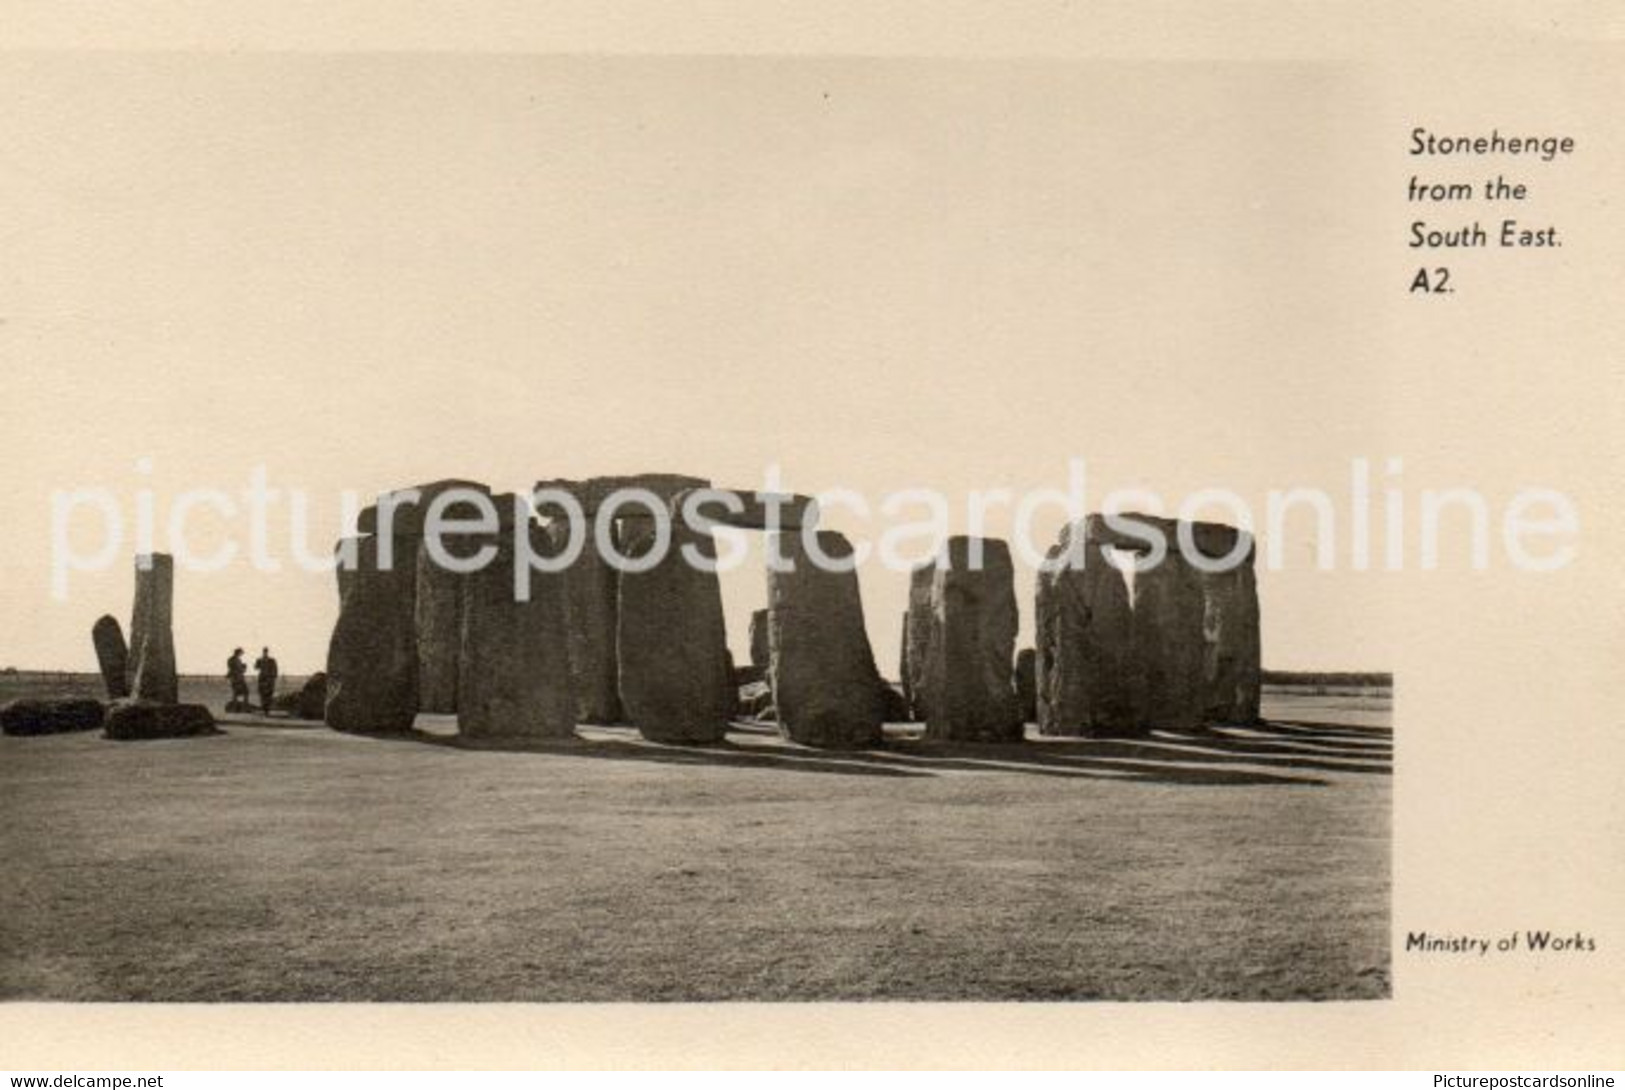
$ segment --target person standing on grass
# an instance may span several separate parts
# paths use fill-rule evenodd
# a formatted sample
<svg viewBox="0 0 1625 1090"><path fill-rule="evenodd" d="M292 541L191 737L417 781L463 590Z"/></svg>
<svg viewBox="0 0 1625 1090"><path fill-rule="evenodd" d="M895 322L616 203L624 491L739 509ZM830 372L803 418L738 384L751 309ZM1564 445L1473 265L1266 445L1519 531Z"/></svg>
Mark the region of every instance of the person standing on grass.
<svg viewBox="0 0 1625 1090"><path fill-rule="evenodd" d="M246 664L243 658L243 649L239 647L234 650L227 663L227 674L233 696L227 710L245 710L249 705L249 691L246 681Z"/></svg>
<svg viewBox="0 0 1625 1090"><path fill-rule="evenodd" d="M263 647L261 657L254 663L258 674L258 687L262 708L265 714L270 714L274 698L278 673L278 666L276 661L271 655L268 647Z"/></svg>

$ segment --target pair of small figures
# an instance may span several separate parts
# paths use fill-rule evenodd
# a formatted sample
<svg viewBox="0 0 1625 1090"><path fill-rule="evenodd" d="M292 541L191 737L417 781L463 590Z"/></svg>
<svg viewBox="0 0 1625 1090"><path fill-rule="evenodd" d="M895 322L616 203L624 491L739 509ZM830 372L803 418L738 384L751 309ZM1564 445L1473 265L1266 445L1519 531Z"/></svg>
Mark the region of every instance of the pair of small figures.
<svg viewBox="0 0 1625 1090"><path fill-rule="evenodd" d="M244 651L240 647L235 649L227 664L227 675L232 691L232 697L227 706L228 711L251 711L247 681L247 667L243 657ZM274 700L279 667L267 646L253 665L256 672L261 708L266 715L271 713Z"/></svg>

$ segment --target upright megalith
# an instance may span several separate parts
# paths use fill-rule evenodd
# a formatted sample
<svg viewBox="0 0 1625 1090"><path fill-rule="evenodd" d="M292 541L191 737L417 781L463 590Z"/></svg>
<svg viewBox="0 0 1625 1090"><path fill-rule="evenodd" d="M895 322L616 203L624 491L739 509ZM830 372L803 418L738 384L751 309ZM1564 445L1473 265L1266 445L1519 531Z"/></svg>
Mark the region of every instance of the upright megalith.
<svg viewBox="0 0 1625 1090"><path fill-rule="evenodd" d="M168 554L142 554L136 558L135 570L136 578L128 668L130 677L129 692L137 700L171 704L178 702L178 683L172 625L173 593L173 560Z"/></svg>
<svg viewBox="0 0 1625 1090"><path fill-rule="evenodd" d="M1001 540L958 536L950 538L932 568L927 663L919 689L926 698L926 738L935 741L1004 742L1021 740L1023 729L1013 685L1012 668L1018 624L1013 567L1007 544Z"/></svg>
<svg viewBox="0 0 1625 1090"><path fill-rule="evenodd" d="M770 656L769 676L781 734L792 741L810 746L860 748L878 745L883 739L886 700L865 627L856 571L849 568L853 551L849 542L839 533L821 531L816 534L815 556L801 533L778 534L773 553L784 562L768 569Z"/></svg>
<svg viewBox="0 0 1625 1090"><path fill-rule="evenodd" d="M512 496L493 497L485 484L461 479L445 479L380 494L375 504L363 510L357 524L362 533L414 543L415 567L413 586L414 636L417 646L419 711L449 713L457 711L458 663L465 575L457 563L479 552L501 526L513 524Z"/></svg>
<svg viewBox="0 0 1625 1090"><path fill-rule="evenodd" d="M562 572L569 661L578 722L592 724L614 724L624 719L618 691L618 662L616 650L618 572L593 542L590 530L577 555ZM571 529L567 521L557 520L547 527L550 548L562 551L568 544ZM610 547L618 548L618 535L613 523L604 529Z"/></svg>
<svg viewBox="0 0 1625 1090"><path fill-rule="evenodd" d="M105 614L94 623L91 635L104 685L109 699L116 700L129 696L129 651L122 628L116 618Z"/></svg>
<svg viewBox="0 0 1625 1090"><path fill-rule="evenodd" d="M414 594L414 628L419 660L419 710L434 713L452 713L458 710L459 658L467 577L436 562L427 548L419 548L417 552Z"/></svg>
<svg viewBox="0 0 1625 1090"><path fill-rule="evenodd" d="M769 612L766 608L753 611L749 625L750 657L751 665L765 671L770 667L771 655Z"/></svg>
<svg viewBox="0 0 1625 1090"><path fill-rule="evenodd" d="M1040 729L1046 734L1093 735L1137 733L1160 727L1187 730L1212 721L1249 722L1256 719L1260 676L1258 606L1252 567L1254 548L1250 534L1218 523L1188 523L1136 514L1109 520L1098 514L1066 528L1038 582L1038 693ZM1120 569L1132 565L1132 592Z"/></svg>
<svg viewBox="0 0 1625 1090"><path fill-rule="evenodd" d="M668 473L648 473L579 480L557 478L537 480L533 494L537 511L547 522L549 536L555 548L563 548L573 535L580 535L581 549L566 568L565 579L571 672L580 723L617 724L626 718L619 691L618 629L619 571L605 551L620 555L623 539L635 525L651 525L656 511L666 513L677 494L710 485L704 478ZM573 511L559 497L568 497L583 518L580 527L572 526Z"/></svg>
<svg viewBox="0 0 1625 1090"><path fill-rule="evenodd" d="M1203 669L1204 642L1203 637L1204 598L1201 575L1177 549L1170 549L1163 562L1137 569L1133 582L1132 646L1144 692L1142 726L1188 729L1203 723L1205 708Z"/></svg>
<svg viewBox="0 0 1625 1090"><path fill-rule="evenodd" d="M378 538L368 536L341 544L341 555L353 549L354 568L340 575L341 597L340 613L330 639L326 666L327 684L324 719L335 730L359 733L396 733L410 730L419 707L417 643L415 629L415 595L418 541L411 537Z"/></svg>
<svg viewBox="0 0 1625 1090"><path fill-rule="evenodd" d="M932 621L932 585L934 565L928 563L917 567L911 572L907 610L904 617L904 669L903 684L909 700L911 717L918 722L928 718L928 688L926 673L931 662L931 643L934 629Z"/></svg>
<svg viewBox="0 0 1625 1090"><path fill-rule="evenodd" d="M690 562L684 548L703 563L715 563L715 546L711 536L673 525L668 548L656 555L659 537L653 520L629 520L623 527L623 552L637 566L649 563L646 571L624 570L619 573L617 633L620 699L627 716L644 737L660 742L707 743L723 739L732 705L721 592L716 572Z"/></svg>
<svg viewBox="0 0 1625 1090"><path fill-rule="evenodd" d="M466 577L461 633L460 674L457 715L459 733L469 737L521 737L547 739L573 739L577 708L572 686L567 630L565 578L562 572L532 571L523 583L515 566L515 544L510 534L503 533L493 562ZM546 556L552 547L549 536L541 527L525 527L533 554Z"/></svg>
<svg viewBox="0 0 1625 1090"><path fill-rule="evenodd" d="M1229 571L1203 575L1204 606L1203 625L1204 650L1203 675L1205 690L1205 716L1211 722L1249 724L1259 720L1261 687L1261 637L1260 614L1252 555L1250 551L1245 561Z"/></svg>
<svg viewBox="0 0 1625 1090"><path fill-rule="evenodd" d="M1017 652L1013 680L1019 712L1023 722L1037 722L1036 653L1033 648L1024 648Z"/></svg>
<svg viewBox="0 0 1625 1090"><path fill-rule="evenodd" d="M1037 580L1036 617L1036 711L1040 732L1046 735L1084 737L1132 734L1141 728L1144 687L1134 649L1134 621L1125 564L1129 561L1103 549L1103 541L1088 534L1093 521L1065 527L1060 542L1050 550Z"/></svg>

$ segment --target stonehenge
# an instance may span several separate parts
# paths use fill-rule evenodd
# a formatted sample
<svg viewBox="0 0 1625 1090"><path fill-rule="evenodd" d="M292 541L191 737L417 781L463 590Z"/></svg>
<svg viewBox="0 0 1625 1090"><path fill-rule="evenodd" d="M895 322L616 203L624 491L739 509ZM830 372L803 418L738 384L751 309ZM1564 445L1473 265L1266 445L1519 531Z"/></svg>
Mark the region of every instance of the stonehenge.
<svg viewBox="0 0 1625 1090"><path fill-rule="evenodd" d="M909 626L927 629L922 644L924 667L917 665L910 650L914 694L924 700L925 738L934 741L973 742L1018 742L1024 733L1012 676L1018 621L1013 566L1005 541L958 536L950 538L929 570L929 607L923 614L911 608ZM927 585L927 578L917 569L912 587Z"/></svg>
<svg viewBox="0 0 1625 1090"><path fill-rule="evenodd" d="M516 736L545 739L573 739L578 707L572 689L563 573L533 572L527 602L519 599L514 578L514 544L505 536L492 563L466 577L467 592L462 617L457 719L459 733L471 737ZM550 539L542 527L526 527L538 554L551 547Z"/></svg>
<svg viewBox="0 0 1625 1090"><path fill-rule="evenodd" d="M614 724L623 719L618 689L618 669L616 651L617 571L589 541L563 574L569 663L579 722L591 724ZM561 521L548 526L551 547L562 550L569 526ZM607 530L612 545L618 549L618 537L612 524Z"/></svg>
<svg viewBox="0 0 1625 1090"><path fill-rule="evenodd" d="M645 492L644 503L633 502L616 509L601 529L608 546L619 554L628 526L654 517L647 502L651 496L659 510L669 510L675 498L693 489L709 487L709 480L680 474L647 473L590 478L584 481L556 478L536 481L537 513L546 520L553 548L564 549L571 528L566 507L546 494L560 492L573 498L584 518L582 547L566 571L565 587L570 667L580 723L613 725L626 719L619 692L618 631L619 573L597 546L599 514L614 494Z"/></svg>
<svg viewBox="0 0 1625 1090"><path fill-rule="evenodd" d="M1017 653L1013 678L1019 712L1023 722L1037 722L1036 652L1033 648L1024 648Z"/></svg>
<svg viewBox="0 0 1625 1090"><path fill-rule="evenodd" d="M123 631L116 618L110 615L102 615L92 627L92 639L107 696L111 701L129 696L129 653Z"/></svg>
<svg viewBox="0 0 1625 1090"><path fill-rule="evenodd" d="M1154 728L1190 729L1212 722L1251 723L1258 717L1261 633L1250 535L1212 522L1183 524L1196 554L1206 560L1234 559L1228 570L1206 571L1183 554L1178 539L1181 523L1139 514L1121 518L1160 532L1168 548L1160 564L1134 566L1131 591L1124 554L1144 555L1150 546L1140 535L1114 527L1101 515L1067 526L1039 577L1037 601L1037 675L1039 727L1043 735L1102 736L1143 733Z"/></svg>
<svg viewBox="0 0 1625 1090"><path fill-rule="evenodd" d="M173 559L167 554L142 554L136 558L136 579L128 665L129 679L128 692L137 699L174 705L178 700L178 683L172 625L173 581Z"/></svg>
<svg viewBox="0 0 1625 1090"><path fill-rule="evenodd" d="M736 697L731 696L721 591L716 573L691 565L681 552L686 545L714 562L714 543L709 536L682 526L673 526L669 548L648 570L619 572L617 638L619 695L626 715L644 737L658 742L711 743L722 741ZM657 537L651 520L634 520L625 527L625 555L635 559L648 557Z"/></svg>
<svg viewBox="0 0 1625 1090"><path fill-rule="evenodd" d="M853 546L840 534L817 528L818 505L807 497L722 491L696 510L710 525L692 526L680 514L709 482L677 473L537 481L534 510L499 496L497 523L452 525L446 550L458 559L495 548L495 560L466 573L449 570L424 545L429 505L454 486L491 498L485 486L450 480L422 486L410 504L387 492L362 515L362 535L338 546L357 562L339 575L341 606L328 649L324 719L341 732L409 731L418 711L455 712L463 735L569 739L578 724L629 724L650 742L705 745L723 740L732 717L748 711L776 721L782 737L808 746L861 748L882 744L887 721L917 720L930 742L1020 742L1029 721L1047 736L1104 737L1255 721L1259 713L1260 625L1252 539L1230 526L1138 516L1090 516L1065 527L1036 578L1034 647L1016 651L1019 618L1010 548L1000 539L951 536L934 559L910 572L898 648L900 687L884 682L876 668L855 571L833 570L813 555L849 558ZM749 665L734 668L727 640L712 528L774 528L767 582L768 607L750 616ZM139 577L130 671L137 697L158 691L168 613L168 568ZM525 532L532 557L574 555L560 571L532 570L530 599L521 602L513 590ZM93 634L111 697L119 673L117 627L102 620ZM645 492L641 503L610 509L612 495ZM1168 546L1154 565L1145 559L1159 533ZM453 503L446 517L473 520ZM1180 551L1184 533L1195 559Z"/></svg>
<svg viewBox="0 0 1625 1090"><path fill-rule="evenodd" d="M812 561L800 534L778 534L775 552L789 563L768 569L770 667L769 674L781 735L792 741L810 746L863 748L881 743L887 702L865 627L856 571L830 570ZM816 545L823 555L840 561L851 556L852 548L843 535L819 530Z"/></svg>
<svg viewBox="0 0 1625 1090"><path fill-rule="evenodd" d="M324 712L325 722L335 730L357 733L396 733L410 730L418 710L418 656L415 613L417 541L411 537L383 538L364 536L350 542L356 561L352 571L340 570L341 605L339 615L330 638L326 664L327 685Z"/></svg>

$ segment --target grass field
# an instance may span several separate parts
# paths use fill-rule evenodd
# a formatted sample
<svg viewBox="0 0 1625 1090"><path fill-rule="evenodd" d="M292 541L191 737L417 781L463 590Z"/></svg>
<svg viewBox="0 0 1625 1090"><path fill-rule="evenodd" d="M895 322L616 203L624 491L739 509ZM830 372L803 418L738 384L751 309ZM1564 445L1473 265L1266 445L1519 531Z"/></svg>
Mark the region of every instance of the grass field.
<svg viewBox="0 0 1625 1090"><path fill-rule="evenodd" d="M1372 999L1389 995L1390 730L1387 697L1307 695L1271 690L1263 727L1128 743L1046 740L1001 747L931 747L899 728L885 750L841 756L791 747L765 728L741 725L722 748L694 749L646 744L628 729L582 728L583 742L545 747L475 748L457 743L451 718L422 716L414 740L388 741L336 735L317 724L227 716L219 737L120 744L89 734L0 739L6 881L0 885L0 998L65 1000L448 1001ZM187 681L182 698L224 704L224 682ZM21 680L0 678L0 701L20 694Z"/></svg>

